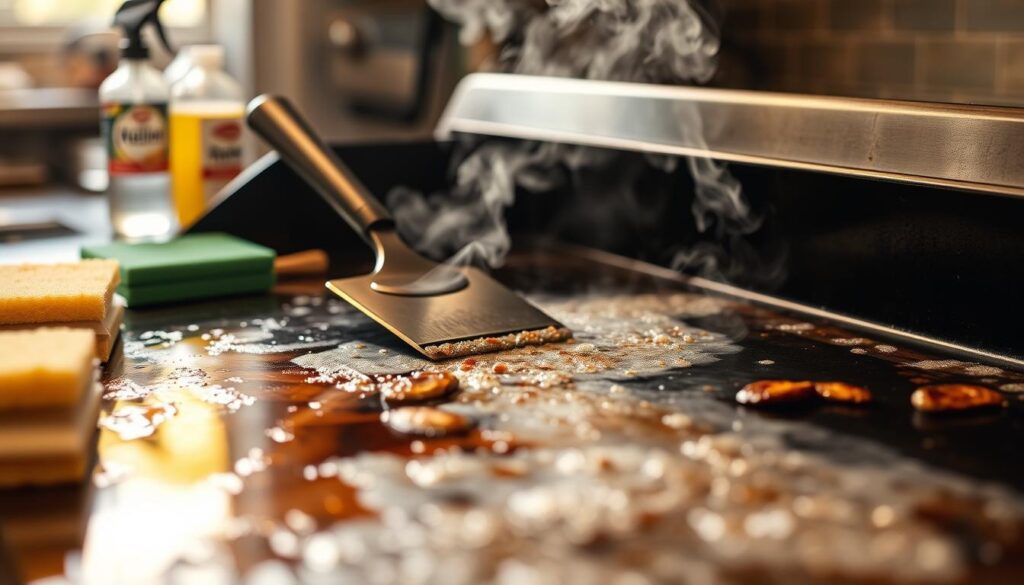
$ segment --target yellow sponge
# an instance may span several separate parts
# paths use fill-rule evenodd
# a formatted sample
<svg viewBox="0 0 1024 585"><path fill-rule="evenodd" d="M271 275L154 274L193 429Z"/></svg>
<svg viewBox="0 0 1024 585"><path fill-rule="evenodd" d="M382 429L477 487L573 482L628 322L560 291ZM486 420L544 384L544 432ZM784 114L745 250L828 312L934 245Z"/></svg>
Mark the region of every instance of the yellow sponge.
<svg viewBox="0 0 1024 585"><path fill-rule="evenodd" d="M75 263L0 265L0 324L41 323L60 321L102 321L106 316L106 309L113 293L120 281L118 262L111 260L84 260Z"/></svg>
<svg viewBox="0 0 1024 585"><path fill-rule="evenodd" d="M95 345L95 333L86 329L56 328L41 328L33 330L0 332L0 409L15 409L45 406L71 406L79 402L83 392L92 384L95 368L93 364Z"/></svg>
<svg viewBox="0 0 1024 585"><path fill-rule="evenodd" d="M107 362L114 348L116 340L119 335L125 312L124 304L115 297L105 311L107 315L103 321L68 321L26 324L0 324L0 331L22 331L34 329L41 326L50 327L64 327L76 329L85 329L94 332L96 339L96 357L102 362Z"/></svg>

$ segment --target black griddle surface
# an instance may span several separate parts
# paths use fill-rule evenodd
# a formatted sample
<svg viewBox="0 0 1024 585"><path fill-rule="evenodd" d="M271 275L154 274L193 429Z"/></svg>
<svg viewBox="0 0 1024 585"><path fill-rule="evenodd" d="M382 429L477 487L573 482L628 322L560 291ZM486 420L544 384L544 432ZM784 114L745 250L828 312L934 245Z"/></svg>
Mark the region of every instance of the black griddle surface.
<svg viewBox="0 0 1024 585"><path fill-rule="evenodd" d="M730 337L742 347L742 352L720 356L716 364L676 370L631 381L631 387L646 389L653 397L666 392L710 392L721 401L735 406L738 414L815 425L830 435L860 437L929 465L979 479L992 480L1024 492L1024 466L1015 465L1024 436L1024 371L969 353L911 339L896 332L889 335L864 330L800 312L785 311L736 298L732 310L709 318L687 320L692 324ZM554 268L550 257L516 260L505 274L506 280L522 290L540 288L578 294L607 290L642 292L681 290L713 293L684 283L682 278L668 280L658 275L664 270L651 266L651 273L644 272L644 263L628 261L637 271L602 263L602 259L616 259L604 253L587 254L583 257L563 253L555 263L562 266ZM867 387L873 392L874 403L859 407L822 403L794 409L758 409L735 404L735 394L744 384L761 379L841 381ZM911 393L922 384L971 383L996 389L1009 384L1019 385L1020 392L1003 392L1009 402L1007 408L938 415L917 412L910 403ZM948 360L993 367L1003 371L997 375L966 375L962 367L923 369L910 365L918 362ZM847 453L826 443L793 445L834 458L843 458ZM842 338L862 338L870 342L857 346L837 345L830 340ZM814 328L802 331L779 330L779 324L810 324ZM875 349L878 345L896 347L897 351L886 354ZM850 352L855 347L865 350L864 355ZM757 363L771 359L771 366Z"/></svg>
<svg viewBox="0 0 1024 585"><path fill-rule="evenodd" d="M741 415L814 425L825 432L825 437L859 437L935 467L978 479L991 480L1024 492L1024 467L1015 464L1020 444L1024 443L1024 393L1005 393L1010 405L1002 409L935 416L916 412L909 403L912 391L922 384L966 382L997 388L1006 384L1024 384L1024 373L983 358L902 337L861 330L800 312L788 312L733 298L729 309L713 317L688 321L692 324L730 337L743 351L719 357L719 362L628 380L631 390L650 393L655 400L693 393L709 394ZM495 277L517 290L544 294L573 295L687 290L720 296L685 284L681 279L669 279L642 270L643 264L629 261L638 271L602 262L606 254L587 255L576 248L551 248L540 244L512 256ZM795 410L759 409L741 406L733 401L736 391L749 382L761 379L841 381L868 387L874 393L875 403L860 408L823 403ZM292 302L285 287L277 296L251 297L230 302L216 301L130 312L128 336L152 329L180 329L184 324L282 316L281 307ZM401 352L413 351L367 317L353 326L347 335ZM968 376L959 368L925 370L908 365L925 360L952 360L1001 368L1001 375ZM798 446L840 460L848 454L827 441ZM830 339L860 337L868 341L861 356L850 352L853 347L833 344ZM814 327L803 331L779 330L779 325L798 323ZM346 274L366 269L362 264L341 264ZM880 345L896 347L897 352L883 353L873 348ZM315 325L320 307L304 319ZM313 294L330 294L311 282ZM757 363L763 360L773 360L771 366Z"/></svg>
<svg viewBox="0 0 1024 585"><path fill-rule="evenodd" d="M335 298L317 281L279 283L271 293L127 311L121 343L104 370L105 413L147 402L146 394L132 394L155 384L173 395L179 383L214 392L208 427L187 431L208 433L199 453L176 460L157 436L120 440L107 428L101 432L97 477L121 454L139 458L139 473L155 474L148 480L178 485L178 472L192 478L206 459L221 461L215 469L239 469L239 462L264 461L267 467L244 478L244 488L232 500L231 517L281 519L293 508L311 513L320 527L361 516L353 491L335 478L305 479L305 470L329 459L387 452L411 457L410 438L391 433L380 421L380 397L339 392L333 381L311 380L312 371L291 361L350 342L373 344L396 354L413 350L368 318ZM873 330L858 330L810 314L776 309L734 297L720 297L728 306L709 317L685 320L687 325L728 336L730 350L713 361L642 376L598 378L602 392L620 384L625 392L666 410L692 414L695 421L712 412L724 432L739 425L767 430L791 453L810 451L859 477L859 469L894 469L889 488L922 467L949 472L984 491L996 483L1018 494L1024 490L1024 468L1016 464L1018 446L1024 438L1021 394L1007 392L1009 407L985 413L940 417L921 416L910 407L910 394L919 383L965 381L995 387L1024 383L1022 372L969 355ZM63 573L63 553L81 549L83 531L104 513L143 514L115 496L119 480L103 485L97 478L77 488L16 490L0 496L0 511L8 539L2 546L21 577L39 578ZM535 295L574 298L593 293L597 295L684 291L717 296L654 268L586 251L539 246L516 253L496 276L514 288ZM857 408L822 404L791 410L759 410L738 405L733 399L738 388L757 379L838 380L870 387L876 403ZM1015 583L1022 570L1018 549L1009 549L996 565L970 561L970 583ZM269 558L266 545L242 538L230 542L233 563L244 572ZM961 368L925 370L908 365L919 361L950 359L1002 368L999 374L969 375ZM242 344L252 336L269 350L215 352L210 349L236 335ZM967 551L978 551L979 529L957 523L942 530L964 540ZM479 434L460 438L432 440L434 445L473 451L480 448ZM269 437L282 421L292 421L295 439L277 443ZM331 277L366 271L365 265L340 261ZM772 582L819 582L798 571L790 580L784 568ZM863 356L833 340L864 337ZM771 579L755 570L736 582L763 583ZM652 437L642 433L610 440L642 442ZM102 560L110 571L117 570L117 555ZM951 516L956 523L973 513L962 509ZM55 522L78 531L52 532ZM893 345L895 352L877 351L879 345ZM25 539L24 534L48 534L45 538Z"/></svg>

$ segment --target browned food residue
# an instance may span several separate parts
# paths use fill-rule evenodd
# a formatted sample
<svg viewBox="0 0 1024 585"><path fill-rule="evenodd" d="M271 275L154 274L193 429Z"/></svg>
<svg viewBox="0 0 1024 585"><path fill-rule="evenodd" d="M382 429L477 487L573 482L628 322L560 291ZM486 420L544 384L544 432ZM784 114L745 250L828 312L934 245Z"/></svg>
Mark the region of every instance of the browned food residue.
<svg viewBox="0 0 1024 585"><path fill-rule="evenodd" d="M819 398L828 401L852 404L866 404L873 399L871 392L864 387L842 382L795 381L789 380L759 380L746 385L736 394L736 401L742 404L769 406L792 404L811 401Z"/></svg>
<svg viewBox="0 0 1024 585"><path fill-rule="evenodd" d="M450 372L424 371L402 376L385 376L377 383L377 387L386 403L390 405L415 403L439 399L455 392L459 385L458 379Z"/></svg>
<svg viewBox="0 0 1024 585"><path fill-rule="evenodd" d="M473 424L470 419L459 414L427 406L406 406L381 413L381 420L393 430L401 434L431 437L437 437L464 433L472 428Z"/></svg>
<svg viewBox="0 0 1024 585"><path fill-rule="evenodd" d="M966 384L939 384L919 387L911 396L911 403L917 410L925 412L944 412L959 411L1004 406L1006 401L1002 394L983 386Z"/></svg>
<svg viewBox="0 0 1024 585"><path fill-rule="evenodd" d="M814 396L814 383L810 381L770 380L760 380L747 384L735 395L738 403L750 405L766 405L789 404L806 401Z"/></svg>
<svg viewBox="0 0 1024 585"><path fill-rule="evenodd" d="M864 404L872 401L872 395L870 391L864 387L842 382L814 382L814 389L819 396L824 399L830 401L858 404Z"/></svg>
<svg viewBox="0 0 1024 585"><path fill-rule="evenodd" d="M531 345L543 345L549 343L564 341L572 337L571 331L563 327L549 326L543 329L524 331L493 337L485 337L427 346L423 347L423 352L432 359L442 359L511 349Z"/></svg>

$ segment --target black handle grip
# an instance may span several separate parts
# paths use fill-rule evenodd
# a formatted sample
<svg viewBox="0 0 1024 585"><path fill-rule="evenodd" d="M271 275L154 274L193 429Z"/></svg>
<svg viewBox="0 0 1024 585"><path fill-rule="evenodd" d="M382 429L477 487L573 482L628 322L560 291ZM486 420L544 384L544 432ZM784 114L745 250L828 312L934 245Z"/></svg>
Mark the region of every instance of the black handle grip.
<svg viewBox="0 0 1024 585"><path fill-rule="evenodd" d="M248 104L247 122L266 142L275 148L283 160L288 164L309 184L315 188L340 215L359 233L365 238L372 229L393 227L394 223L388 211L322 141L285 98L261 94Z"/></svg>

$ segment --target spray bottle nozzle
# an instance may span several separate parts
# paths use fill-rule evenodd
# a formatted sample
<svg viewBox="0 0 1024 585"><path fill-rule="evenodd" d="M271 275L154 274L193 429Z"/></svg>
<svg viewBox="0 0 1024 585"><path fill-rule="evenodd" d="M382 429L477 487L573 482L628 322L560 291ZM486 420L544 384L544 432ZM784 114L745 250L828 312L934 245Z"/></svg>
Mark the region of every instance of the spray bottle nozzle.
<svg viewBox="0 0 1024 585"><path fill-rule="evenodd" d="M127 0L116 12L114 20L114 26L121 27L124 31L125 36L121 43L121 56L128 59L146 59L150 55L142 37L142 29L149 24L153 25L161 43L170 53L174 52L170 44L158 14L160 8L165 0Z"/></svg>

